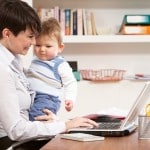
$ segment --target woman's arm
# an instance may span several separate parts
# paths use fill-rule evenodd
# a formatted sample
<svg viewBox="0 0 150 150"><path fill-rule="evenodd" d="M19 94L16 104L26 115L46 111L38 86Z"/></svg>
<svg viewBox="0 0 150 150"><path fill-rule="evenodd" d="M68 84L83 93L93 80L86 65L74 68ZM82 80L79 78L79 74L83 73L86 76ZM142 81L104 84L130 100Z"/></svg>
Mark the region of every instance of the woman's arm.
<svg viewBox="0 0 150 150"><path fill-rule="evenodd" d="M66 128L65 123L61 121L47 122L46 123L38 121L30 122L28 116L28 109L30 108L31 102L31 98L29 93L23 86L19 81L15 75L9 69L7 70L4 68L0 66L0 72L1 76L0 81L0 90L1 88L0 95L0 103L1 107L0 112L0 123L1 127L0 134L2 136L7 136L7 135L13 140L20 140L24 139L41 135L54 135L61 132L64 132Z"/></svg>

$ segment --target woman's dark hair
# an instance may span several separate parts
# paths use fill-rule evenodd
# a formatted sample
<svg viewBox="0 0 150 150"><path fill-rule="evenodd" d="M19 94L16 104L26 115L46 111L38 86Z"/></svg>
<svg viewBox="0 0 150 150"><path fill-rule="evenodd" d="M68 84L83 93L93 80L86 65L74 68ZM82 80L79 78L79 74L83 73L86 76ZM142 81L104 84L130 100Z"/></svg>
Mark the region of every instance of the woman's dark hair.
<svg viewBox="0 0 150 150"><path fill-rule="evenodd" d="M39 33L41 30L41 23L39 18L35 10L25 2L24 2L20 0L0 0L0 40L2 37L2 32L4 28L8 28L16 37L20 31L24 31L27 29L25 28L30 28L35 34Z"/></svg>

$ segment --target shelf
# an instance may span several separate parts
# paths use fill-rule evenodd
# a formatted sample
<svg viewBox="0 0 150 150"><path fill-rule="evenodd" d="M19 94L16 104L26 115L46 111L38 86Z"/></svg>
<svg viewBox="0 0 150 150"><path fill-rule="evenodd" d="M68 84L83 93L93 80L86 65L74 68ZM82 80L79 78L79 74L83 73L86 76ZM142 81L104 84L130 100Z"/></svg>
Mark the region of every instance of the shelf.
<svg viewBox="0 0 150 150"><path fill-rule="evenodd" d="M135 8L149 8L150 6L149 0L144 0L144 2L141 0L110 0L86 0L86 4L85 1L77 0L44 0L44 4L42 0L33 0L33 6L34 8L38 8L39 6L47 8L49 7L60 6L62 8L68 8L66 7L73 8L99 8L97 9L104 8Z"/></svg>
<svg viewBox="0 0 150 150"><path fill-rule="evenodd" d="M105 35L91 36L93 35L89 36L90 35L86 36L64 36L64 43L82 43L80 44L85 43L138 43L136 42L141 43L149 43L150 41L150 35Z"/></svg>

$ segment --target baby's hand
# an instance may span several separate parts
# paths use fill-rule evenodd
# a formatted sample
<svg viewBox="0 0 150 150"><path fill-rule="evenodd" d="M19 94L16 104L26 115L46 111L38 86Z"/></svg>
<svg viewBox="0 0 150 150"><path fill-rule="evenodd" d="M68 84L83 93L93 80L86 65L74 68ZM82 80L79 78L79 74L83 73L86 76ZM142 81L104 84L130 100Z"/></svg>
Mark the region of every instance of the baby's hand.
<svg viewBox="0 0 150 150"><path fill-rule="evenodd" d="M73 107L73 102L70 100L65 100L65 108L67 111L71 111Z"/></svg>

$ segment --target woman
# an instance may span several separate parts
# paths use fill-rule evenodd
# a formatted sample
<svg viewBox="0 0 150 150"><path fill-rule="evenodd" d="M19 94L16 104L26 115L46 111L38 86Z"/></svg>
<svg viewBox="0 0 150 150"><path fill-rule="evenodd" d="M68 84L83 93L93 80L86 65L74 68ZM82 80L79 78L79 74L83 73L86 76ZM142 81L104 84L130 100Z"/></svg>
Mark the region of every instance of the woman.
<svg viewBox="0 0 150 150"><path fill-rule="evenodd" d="M26 55L30 46L35 44L35 37L41 30L40 21L36 13L33 8L26 3L20 0L0 0L0 58L1 56L0 63L0 123L0 140L3 138L8 137L12 140L17 141L33 137L40 136L55 135L59 133L64 132L72 128L81 126L92 127L97 125L94 121L84 118L77 118L64 122L53 119L53 114L47 110L43 110L45 113L45 115L36 117L36 121L30 122L29 120L28 111L32 103L33 103L34 93L31 89L25 76L24 77L23 69L20 62L19 55ZM48 121L41 121L46 120Z"/></svg>

